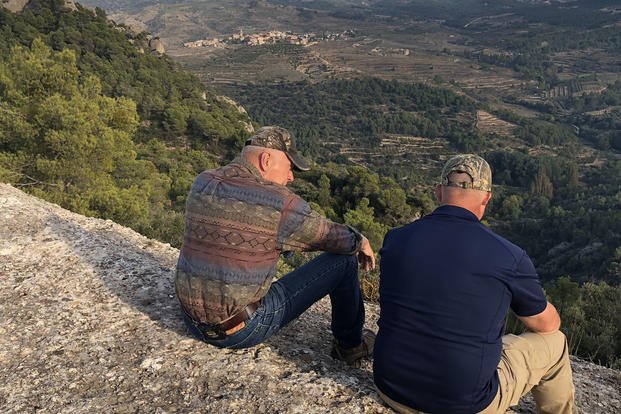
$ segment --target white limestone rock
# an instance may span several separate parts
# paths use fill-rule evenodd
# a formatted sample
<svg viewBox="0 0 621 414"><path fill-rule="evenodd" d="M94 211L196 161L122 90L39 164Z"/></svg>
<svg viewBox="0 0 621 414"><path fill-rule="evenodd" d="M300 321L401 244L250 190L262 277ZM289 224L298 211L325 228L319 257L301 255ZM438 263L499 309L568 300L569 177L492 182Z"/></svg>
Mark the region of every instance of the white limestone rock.
<svg viewBox="0 0 621 414"><path fill-rule="evenodd" d="M26 194L6 184L0 184L0 407L2 412L37 412L105 413L114 412L254 413L391 413L380 401L373 388L371 362L367 360L359 370L330 358L329 301L324 299L266 343L247 350L222 350L211 347L189 336L182 322L173 287L174 269L178 251L170 246L144 237L110 221L83 217ZM579 412L592 413L614 413L620 411L621 373L574 359ZM377 305L367 304L367 326L375 328L378 312ZM522 413L535 412L531 399L513 410Z"/></svg>

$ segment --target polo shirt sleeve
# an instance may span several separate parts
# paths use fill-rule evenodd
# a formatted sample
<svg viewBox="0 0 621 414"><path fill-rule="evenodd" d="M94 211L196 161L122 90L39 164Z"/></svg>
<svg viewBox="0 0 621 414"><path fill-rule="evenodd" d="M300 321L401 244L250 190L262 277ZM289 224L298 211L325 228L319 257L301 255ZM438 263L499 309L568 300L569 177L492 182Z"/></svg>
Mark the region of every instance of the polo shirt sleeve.
<svg viewBox="0 0 621 414"><path fill-rule="evenodd" d="M510 284L510 288L512 295L511 308L516 315L524 317L531 316L541 313L547 307L547 301L537 273L531 260L523 250L522 255L517 263L513 279Z"/></svg>
<svg viewBox="0 0 621 414"><path fill-rule="evenodd" d="M277 247L281 250L314 251L323 251L342 254L353 254L359 251L362 239L362 235L354 229L345 225L333 222L312 210L308 204L297 195L292 194L291 198L285 203L278 229L277 240Z"/></svg>

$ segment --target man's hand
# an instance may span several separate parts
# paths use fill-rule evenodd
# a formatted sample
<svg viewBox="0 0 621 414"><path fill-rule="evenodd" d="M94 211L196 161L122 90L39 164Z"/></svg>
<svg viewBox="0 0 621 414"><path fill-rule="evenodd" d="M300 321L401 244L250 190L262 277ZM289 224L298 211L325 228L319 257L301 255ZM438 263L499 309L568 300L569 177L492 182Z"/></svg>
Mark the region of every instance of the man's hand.
<svg viewBox="0 0 621 414"><path fill-rule="evenodd" d="M363 236L361 243L361 248L357 255L358 260L359 264L364 267L365 272L375 268L375 256L370 244L367 238Z"/></svg>

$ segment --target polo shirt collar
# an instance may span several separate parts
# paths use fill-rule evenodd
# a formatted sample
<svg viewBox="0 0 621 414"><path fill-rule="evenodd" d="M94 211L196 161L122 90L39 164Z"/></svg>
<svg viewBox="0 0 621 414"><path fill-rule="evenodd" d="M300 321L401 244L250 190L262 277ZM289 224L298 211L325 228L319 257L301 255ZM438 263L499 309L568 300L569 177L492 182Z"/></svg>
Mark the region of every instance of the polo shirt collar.
<svg viewBox="0 0 621 414"><path fill-rule="evenodd" d="M434 210L430 215L447 215L452 216L466 220L471 221L479 222L479 220L473 213L468 210L464 208L452 205L442 205Z"/></svg>

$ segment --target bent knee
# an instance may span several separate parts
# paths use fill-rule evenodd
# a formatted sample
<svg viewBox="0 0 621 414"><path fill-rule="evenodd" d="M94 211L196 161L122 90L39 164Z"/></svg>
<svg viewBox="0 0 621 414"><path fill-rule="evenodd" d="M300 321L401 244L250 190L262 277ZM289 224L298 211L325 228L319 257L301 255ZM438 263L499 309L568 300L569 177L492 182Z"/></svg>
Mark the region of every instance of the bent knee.
<svg viewBox="0 0 621 414"><path fill-rule="evenodd" d="M543 337L548 344L555 349L561 349L561 350L565 348L567 343L567 339L565 334L559 330L552 333L538 334Z"/></svg>
<svg viewBox="0 0 621 414"><path fill-rule="evenodd" d="M538 341L540 344L542 340L545 343L551 358L554 360L559 360L566 357L567 359L569 354L568 350L567 339L564 333L559 330L551 333L539 333L535 334L541 339Z"/></svg>

